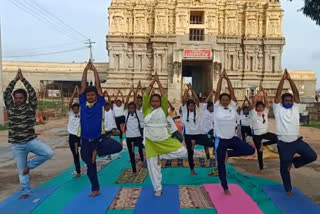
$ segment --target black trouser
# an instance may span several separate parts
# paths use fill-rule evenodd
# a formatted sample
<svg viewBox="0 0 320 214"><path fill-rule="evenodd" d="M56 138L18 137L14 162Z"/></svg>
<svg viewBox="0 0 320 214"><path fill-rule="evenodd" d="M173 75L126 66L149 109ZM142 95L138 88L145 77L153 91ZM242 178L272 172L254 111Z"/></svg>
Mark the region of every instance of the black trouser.
<svg viewBox="0 0 320 214"><path fill-rule="evenodd" d="M120 117L115 117L115 121L118 129L120 132L120 137L121 141L123 138L122 133L123 135L122 130L120 125L123 124L125 124L125 116L118 116Z"/></svg>
<svg viewBox="0 0 320 214"><path fill-rule="evenodd" d="M228 185L226 177L226 168L225 164L226 158L226 154L228 151L228 157L233 157L246 156L254 154L255 151L254 148L237 137L234 137L230 139L218 139L217 144L218 144L216 150L217 148L216 154L217 152L218 168L219 176L223 189L226 190L228 189ZM228 150L228 149L232 149L233 150Z"/></svg>
<svg viewBox="0 0 320 214"><path fill-rule="evenodd" d="M101 157L113 154L118 153L122 150L122 147L120 143L111 138L104 136L102 136L95 139L87 139L81 138L81 157L83 161L87 164L87 175L91 183L92 187L92 191L98 191L100 188L97 173L96 161L92 162L93 152L96 151L99 157L100 156Z"/></svg>
<svg viewBox="0 0 320 214"><path fill-rule="evenodd" d="M133 138L126 138L126 141L129 154L131 163L132 169L134 173L137 172L136 168L135 155L134 148L135 146L139 148L139 152L140 158L142 162L144 161L144 157L143 150L144 147L142 141L143 143L143 138L141 137L137 137Z"/></svg>
<svg viewBox="0 0 320 214"><path fill-rule="evenodd" d="M208 147L213 147L213 143L208 137L208 135L200 135L202 134L196 135L186 135L188 134L184 135L188 153L188 160L190 169L193 170L194 168L194 157L193 159L194 153L194 149L192 143L192 141L195 141L195 145L196 144L204 146L206 153L207 159L210 159L210 156Z"/></svg>
<svg viewBox="0 0 320 214"><path fill-rule="evenodd" d="M285 190L286 192L290 192L292 190L290 174L289 168L292 164L292 162L296 169L297 168L301 167L316 160L317 159L317 155L313 149L305 142L300 137L299 139L293 142L289 143L278 141L278 150L280 158L280 172ZM294 157L295 152L296 153L300 155L300 157Z"/></svg>
<svg viewBox="0 0 320 214"><path fill-rule="evenodd" d="M241 130L242 140L246 142L246 138L247 136L251 136L252 134L251 135L251 130L250 126L241 126Z"/></svg>
<svg viewBox="0 0 320 214"><path fill-rule="evenodd" d="M177 130L177 132L176 130L173 134L172 132L172 137L174 137L180 141L182 144L183 140L183 137L181 133Z"/></svg>
<svg viewBox="0 0 320 214"><path fill-rule="evenodd" d="M264 147L265 145L269 145L276 144L278 140L276 135L270 132L260 135L253 135L253 141L257 150L258 160L260 170L264 169L263 168L263 151L260 151L262 142L263 139L268 140L268 141L263 143Z"/></svg>
<svg viewBox="0 0 320 214"><path fill-rule="evenodd" d="M80 168L80 157L78 147L80 147L80 137L79 137L75 135L69 134L69 146L72 153L76 170L77 174L79 174L81 173Z"/></svg>

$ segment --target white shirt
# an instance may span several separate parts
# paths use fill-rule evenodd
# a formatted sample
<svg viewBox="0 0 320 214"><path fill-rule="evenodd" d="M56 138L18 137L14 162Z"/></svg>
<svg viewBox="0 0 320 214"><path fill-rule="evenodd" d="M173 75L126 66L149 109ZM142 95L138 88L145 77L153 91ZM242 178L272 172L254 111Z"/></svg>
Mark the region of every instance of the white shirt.
<svg viewBox="0 0 320 214"><path fill-rule="evenodd" d="M277 104L273 102L273 109L275 117L276 123L276 134L278 135L278 139L284 142L290 143L296 141L299 137L300 126L300 122L299 109L300 105L296 103L293 104L292 108L288 109L284 108L281 103Z"/></svg>
<svg viewBox="0 0 320 214"><path fill-rule="evenodd" d="M252 122L252 127L254 135L260 135L264 134L268 132L268 115L269 111L266 107L263 112L259 113L254 109L250 111L250 115ZM262 122L265 121L264 123Z"/></svg>
<svg viewBox="0 0 320 214"><path fill-rule="evenodd" d="M141 132L140 132L138 119L141 120L141 118L139 116L138 111L136 115L135 113L132 114L127 111L125 111L126 123L126 137L130 138L141 137ZM129 117L128 115L129 113Z"/></svg>
<svg viewBox="0 0 320 214"><path fill-rule="evenodd" d="M124 104L123 104L119 107L115 104L113 104L113 110L115 117L119 117L124 116Z"/></svg>
<svg viewBox="0 0 320 214"><path fill-rule="evenodd" d="M117 127L116 125L114 113L112 109L108 110L110 111L105 111L104 126L106 132L108 132L112 130L112 129L116 129Z"/></svg>
<svg viewBox="0 0 320 214"><path fill-rule="evenodd" d="M178 129L172 117L168 116L167 115L167 120L168 126L167 124L168 130L169 130L171 134L177 131Z"/></svg>
<svg viewBox="0 0 320 214"><path fill-rule="evenodd" d="M182 108L182 121L184 128L184 133L188 135L197 135L201 133L200 130L200 113L198 107L196 106L194 110L196 113L196 117L195 119L194 117L194 112L189 111L189 117L188 119L188 114L187 105L184 105ZM194 122L194 118L195 120Z"/></svg>
<svg viewBox="0 0 320 214"><path fill-rule="evenodd" d="M240 113L240 124L243 126L250 126L251 124L251 120L249 112L250 113L249 111L248 114L249 115L245 115L242 110Z"/></svg>
<svg viewBox="0 0 320 214"><path fill-rule="evenodd" d="M221 106L219 101L217 101L214 105L214 128L215 136L216 136L223 139L230 139L234 137L235 135L235 130L237 123L237 105L235 102L231 101L230 106L227 108L223 108L225 107Z"/></svg>
<svg viewBox="0 0 320 214"><path fill-rule="evenodd" d="M69 111L68 116L69 114L69 119L67 129L68 133L73 135L77 135L78 133L80 122L80 114L77 114L77 115L72 112L74 111Z"/></svg>
<svg viewBox="0 0 320 214"><path fill-rule="evenodd" d="M142 107L141 108L137 110L137 113L140 120L140 124L141 128L144 128L145 125L144 120L143 110Z"/></svg>
<svg viewBox="0 0 320 214"><path fill-rule="evenodd" d="M209 133L209 131L213 129L214 127L214 112L212 112L208 111L207 107L207 103L206 103L202 105L204 106L203 107L202 118L200 124L200 132L205 135Z"/></svg>

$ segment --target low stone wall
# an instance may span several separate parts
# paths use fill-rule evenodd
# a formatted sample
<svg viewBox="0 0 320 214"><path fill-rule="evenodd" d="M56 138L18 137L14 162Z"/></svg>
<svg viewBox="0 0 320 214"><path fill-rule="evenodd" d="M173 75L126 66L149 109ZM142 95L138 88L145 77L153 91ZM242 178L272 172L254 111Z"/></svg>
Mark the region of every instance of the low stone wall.
<svg viewBox="0 0 320 214"><path fill-rule="evenodd" d="M320 103L309 103L311 104L307 104L306 110L309 114L311 120L320 120Z"/></svg>

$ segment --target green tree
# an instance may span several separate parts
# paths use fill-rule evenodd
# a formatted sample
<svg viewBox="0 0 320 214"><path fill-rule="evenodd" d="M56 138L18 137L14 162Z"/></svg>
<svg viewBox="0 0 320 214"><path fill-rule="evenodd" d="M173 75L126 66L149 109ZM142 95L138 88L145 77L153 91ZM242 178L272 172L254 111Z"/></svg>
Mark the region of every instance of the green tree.
<svg viewBox="0 0 320 214"><path fill-rule="evenodd" d="M303 7L299 10L302 11L304 15L311 18L312 20L316 22L317 25L320 25L320 0L304 0L305 4L304 3L304 7ZM293 0L289 0L291 1Z"/></svg>

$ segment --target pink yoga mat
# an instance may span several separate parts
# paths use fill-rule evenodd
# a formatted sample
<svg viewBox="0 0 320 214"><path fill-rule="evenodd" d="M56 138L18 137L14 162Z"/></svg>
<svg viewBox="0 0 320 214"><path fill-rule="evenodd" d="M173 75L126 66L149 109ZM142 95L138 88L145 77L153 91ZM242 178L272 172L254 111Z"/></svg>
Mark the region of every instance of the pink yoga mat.
<svg viewBox="0 0 320 214"><path fill-rule="evenodd" d="M244 214L263 214L263 213L257 205L252 199L239 185L235 184L229 184L229 189L231 193L231 196L228 196L224 195L224 193L223 189L220 184L204 184L204 186L206 190L209 194L211 200L217 210L218 214L237 214L235 213Z"/></svg>

